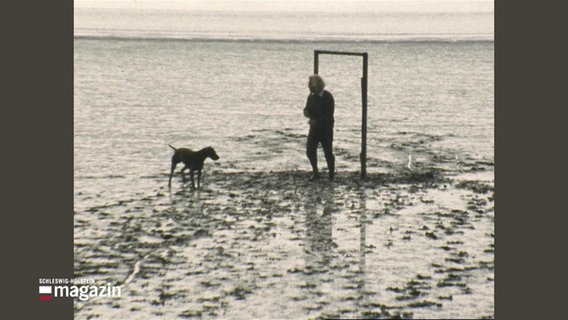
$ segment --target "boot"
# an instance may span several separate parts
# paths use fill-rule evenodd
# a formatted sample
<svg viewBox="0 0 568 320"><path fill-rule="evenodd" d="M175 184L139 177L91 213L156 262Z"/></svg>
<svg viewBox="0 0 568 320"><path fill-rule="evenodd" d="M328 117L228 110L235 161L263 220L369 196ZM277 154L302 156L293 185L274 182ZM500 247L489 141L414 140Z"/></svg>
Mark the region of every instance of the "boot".
<svg viewBox="0 0 568 320"><path fill-rule="evenodd" d="M314 170L310 178L309 177L309 181L314 181L319 179L319 173L316 169L315 172Z"/></svg>
<svg viewBox="0 0 568 320"><path fill-rule="evenodd" d="M329 179L331 181L335 180L334 179L335 171L335 159L333 158L328 161Z"/></svg>

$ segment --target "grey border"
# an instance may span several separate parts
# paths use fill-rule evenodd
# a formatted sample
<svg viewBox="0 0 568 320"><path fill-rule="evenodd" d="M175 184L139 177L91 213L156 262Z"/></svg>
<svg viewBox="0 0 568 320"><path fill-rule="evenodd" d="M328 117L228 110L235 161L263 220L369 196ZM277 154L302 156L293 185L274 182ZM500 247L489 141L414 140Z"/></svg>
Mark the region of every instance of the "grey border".
<svg viewBox="0 0 568 320"><path fill-rule="evenodd" d="M8 254L2 257L3 283L3 314L14 315L20 319L73 319L73 301L69 299L39 301L39 278L73 278L73 0L57 1L9 2L9 8L2 7L3 22L2 49L2 75L3 81L2 128L2 166L6 175L3 202L8 205L2 213L3 239L2 244Z"/></svg>

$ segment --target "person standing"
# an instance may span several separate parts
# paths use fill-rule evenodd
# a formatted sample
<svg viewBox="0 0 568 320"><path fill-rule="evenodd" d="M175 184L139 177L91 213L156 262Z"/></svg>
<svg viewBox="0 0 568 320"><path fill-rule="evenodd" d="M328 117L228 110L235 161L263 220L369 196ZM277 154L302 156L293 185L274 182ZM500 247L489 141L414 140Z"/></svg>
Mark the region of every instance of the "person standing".
<svg viewBox="0 0 568 320"><path fill-rule="evenodd" d="M318 74L309 76L308 87L310 91L303 112L305 117L309 118L309 131L307 140L306 153L312 168L312 175L309 180L311 181L319 179L319 174L317 162L317 146L321 143L324 153L329 173L329 179L333 182L335 171L335 158L333 152L333 141L334 111L335 103L333 95L325 89L325 82Z"/></svg>

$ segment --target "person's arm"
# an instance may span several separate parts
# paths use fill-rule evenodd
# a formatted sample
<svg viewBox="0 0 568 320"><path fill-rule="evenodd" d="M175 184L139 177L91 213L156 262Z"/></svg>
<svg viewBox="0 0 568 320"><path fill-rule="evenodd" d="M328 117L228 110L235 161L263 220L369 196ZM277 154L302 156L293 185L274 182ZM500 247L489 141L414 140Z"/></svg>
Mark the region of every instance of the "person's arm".
<svg viewBox="0 0 568 320"><path fill-rule="evenodd" d="M307 97L305 108L303 109L303 113L305 117L310 118L311 116L309 108L310 102L310 98L308 95L308 99Z"/></svg>
<svg viewBox="0 0 568 320"><path fill-rule="evenodd" d="M325 123L328 123L333 124L334 118L334 109L335 105L334 98L331 93L327 92L325 96L325 105L323 117L325 118Z"/></svg>
<svg viewBox="0 0 568 320"><path fill-rule="evenodd" d="M334 99L333 95L330 92L329 94L330 103L329 114L330 118L333 119L334 115L335 102Z"/></svg>

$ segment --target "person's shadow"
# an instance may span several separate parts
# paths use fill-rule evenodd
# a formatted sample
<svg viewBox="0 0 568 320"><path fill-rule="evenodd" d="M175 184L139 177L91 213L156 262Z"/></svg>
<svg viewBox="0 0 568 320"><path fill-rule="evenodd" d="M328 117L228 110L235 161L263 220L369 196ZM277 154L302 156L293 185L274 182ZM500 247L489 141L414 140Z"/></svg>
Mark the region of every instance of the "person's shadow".
<svg viewBox="0 0 568 320"><path fill-rule="evenodd" d="M317 291L324 282L335 281L336 272L342 273L341 269L345 265L344 261L334 262L334 259L344 259L337 253L339 245L334 241L333 234L334 219L337 219L338 210L336 206L335 189L332 185L315 191L306 205L305 233L305 272L309 274L310 292L317 296ZM358 263L358 268L348 278L352 290L352 297L359 303L363 303L370 299L367 289L367 281L366 254L368 249L367 244L367 224L369 223L367 215L367 198L366 191L363 187L355 191L354 195L358 197L358 208L354 208L359 214L357 227L345 231L357 233L359 237L358 248L352 248L359 252L356 262L352 260L348 263Z"/></svg>
<svg viewBox="0 0 568 320"><path fill-rule="evenodd" d="M305 222L306 228L305 247L307 267L322 271L327 270L331 260L337 247L333 240L333 215L336 210L335 203L335 186L331 185L327 185L322 188L314 191L306 206L306 213Z"/></svg>

